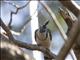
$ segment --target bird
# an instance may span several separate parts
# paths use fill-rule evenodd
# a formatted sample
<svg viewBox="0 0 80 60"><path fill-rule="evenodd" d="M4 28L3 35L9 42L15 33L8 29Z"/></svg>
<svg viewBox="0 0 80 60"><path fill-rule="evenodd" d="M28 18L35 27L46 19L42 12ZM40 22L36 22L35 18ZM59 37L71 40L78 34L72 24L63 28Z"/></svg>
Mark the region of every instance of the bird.
<svg viewBox="0 0 80 60"><path fill-rule="evenodd" d="M37 29L35 31L35 40L38 46L41 46L47 49L51 48L50 47L51 41L52 41L52 37L50 29L47 28L47 26L49 22L48 20L46 23L41 26ZM45 54L44 57L45 60L48 59Z"/></svg>

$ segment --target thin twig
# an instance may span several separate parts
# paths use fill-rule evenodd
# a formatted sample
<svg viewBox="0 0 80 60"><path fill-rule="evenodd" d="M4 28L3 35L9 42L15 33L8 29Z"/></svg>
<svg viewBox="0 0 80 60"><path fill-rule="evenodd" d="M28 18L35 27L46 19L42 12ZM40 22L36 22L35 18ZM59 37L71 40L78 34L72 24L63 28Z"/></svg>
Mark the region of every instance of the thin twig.
<svg viewBox="0 0 80 60"><path fill-rule="evenodd" d="M14 38L10 31L10 30L4 23L0 17L0 25L6 32L9 37L10 41L11 40L13 39L14 41Z"/></svg>
<svg viewBox="0 0 80 60"><path fill-rule="evenodd" d="M8 25L10 29L11 27L11 26L13 14L17 14L19 10L23 9L24 8L29 4L31 0L23 6L19 7L17 7L18 6L10 3L8 4L10 4L15 7L16 7L16 10L15 12L11 11L10 16L10 21Z"/></svg>

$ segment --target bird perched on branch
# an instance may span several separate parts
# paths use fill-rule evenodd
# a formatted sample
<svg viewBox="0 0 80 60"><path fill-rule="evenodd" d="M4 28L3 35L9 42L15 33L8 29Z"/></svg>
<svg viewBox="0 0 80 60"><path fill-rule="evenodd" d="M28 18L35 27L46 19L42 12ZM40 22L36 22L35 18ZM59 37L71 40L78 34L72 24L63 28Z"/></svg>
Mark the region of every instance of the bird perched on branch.
<svg viewBox="0 0 80 60"><path fill-rule="evenodd" d="M35 41L36 41L38 46L41 46L47 49L51 48L50 47L51 42L52 38L51 31L46 27L49 22L48 20L44 25L40 26L40 28L35 31ZM45 55L44 58L46 60L47 58Z"/></svg>

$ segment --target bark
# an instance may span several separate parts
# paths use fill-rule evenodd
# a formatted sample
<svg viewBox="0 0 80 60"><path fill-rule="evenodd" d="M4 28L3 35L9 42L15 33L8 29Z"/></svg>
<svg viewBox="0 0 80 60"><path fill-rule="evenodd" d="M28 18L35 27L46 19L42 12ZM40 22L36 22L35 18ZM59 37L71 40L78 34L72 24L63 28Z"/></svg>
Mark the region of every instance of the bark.
<svg viewBox="0 0 80 60"><path fill-rule="evenodd" d="M3 60L35 60L31 57L21 49L16 45L12 42L9 41L8 38L7 39L4 35L0 34L1 39L0 40L0 59Z"/></svg>
<svg viewBox="0 0 80 60"><path fill-rule="evenodd" d="M64 45L59 53L59 54L56 59L57 60L65 60L65 58L73 45L75 43L76 39L76 37L77 37L79 32L78 25L78 21L74 21L76 22L74 23L72 29L70 30L68 39ZM73 33L75 34L72 34Z"/></svg>
<svg viewBox="0 0 80 60"><path fill-rule="evenodd" d="M69 0L65 1L67 0L62 1L64 0L59 0L62 4L62 5L66 7L74 14L76 14L74 15L78 18L79 22L79 26L80 24L80 9L79 9L75 6L72 4L71 0ZM80 27L79 28L78 26L79 30L78 36L77 34L75 41L76 39L76 44L75 42L73 49L74 47L74 51L77 57L78 54L79 57L77 58L78 60L79 58L80 60L79 56L80 57L80 52L79 54L80 50L79 51L80 47L79 46L80 42L79 44L80 40L80 35L79 37L80 33ZM67 26L69 27L71 26ZM74 26L74 28L75 28L75 27ZM70 29L71 29L72 28L70 28ZM73 34L73 33L72 32L72 34Z"/></svg>
<svg viewBox="0 0 80 60"><path fill-rule="evenodd" d="M80 14L80 10L78 9L77 8L77 7L72 4L71 0L66 0L62 1L64 0L59 0L62 4L62 5L66 7L71 11L73 12L71 13L74 13L77 18Z"/></svg>

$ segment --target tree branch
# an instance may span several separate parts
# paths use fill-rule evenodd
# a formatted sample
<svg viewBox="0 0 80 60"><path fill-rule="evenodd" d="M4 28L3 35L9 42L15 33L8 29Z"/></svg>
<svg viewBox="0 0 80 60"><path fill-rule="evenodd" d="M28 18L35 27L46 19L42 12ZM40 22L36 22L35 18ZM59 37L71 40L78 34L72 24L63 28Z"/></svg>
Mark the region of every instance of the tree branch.
<svg viewBox="0 0 80 60"><path fill-rule="evenodd" d="M77 18L80 14L80 10L70 1L72 0L69 0L65 1L67 0L62 1L64 0L59 0L63 5L63 6L67 7L71 12L72 10L72 14L73 12Z"/></svg>
<svg viewBox="0 0 80 60"><path fill-rule="evenodd" d="M73 25L74 21L77 21L72 19L73 15L71 18L71 14L69 13L71 13L67 8L63 7L62 9L61 7L59 12L61 16L62 16L66 23L67 23L68 27L67 33L66 33L69 38L69 33ZM73 49L70 50L70 51L72 58L74 56L73 60L74 59L75 60L76 57L74 53L73 54ZM74 28L75 28L75 27L74 26Z"/></svg>
<svg viewBox="0 0 80 60"><path fill-rule="evenodd" d="M13 39L14 41L14 38L10 31L10 30L4 23L0 17L0 25L6 32L10 40Z"/></svg>
<svg viewBox="0 0 80 60"><path fill-rule="evenodd" d="M7 41L10 41L14 43L14 44L19 46L19 47L31 50L37 50L43 52L43 53L48 55L49 58L54 58L52 59L56 58L56 55L51 52L48 50L42 47L32 44L28 44L15 39L14 38L11 33L9 29L3 22L0 17L1 26L0 24L0 26L5 30L8 35L9 38L11 38Z"/></svg>
<svg viewBox="0 0 80 60"><path fill-rule="evenodd" d="M17 14L19 10L23 9L24 8L29 4L31 0L23 6L19 7L18 6L11 3L8 4L10 4L15 7L16 7L16 11L15 12L11 11L10 16L10 21L8 25L9 28L11 28L11 26L13 14Z"/></svg>
<svg viewBox="0 0 80 60"><path fill-rule="evenodd" d="M69 30L69 35L68 39L64 45L59 53L59 55L58 55L56 60L65 60L65 58L67 55L69 51L75 42L76 40L77 35L78 37L79 29L79 25L78 27L79 24L77 19L73 24L73 25L70 31Z"/></svg>
<svg viewBox="0 0 80 60"><path fill-rule="evenodd" d="M78 19L73 20L73 17L72 19L73 15L72 16L71 18L71 14L69 13L71 13L67 8L63 7L63 8L58 9L61 10L59 12L60 14L63 18L67 24L68 25L68 29L66 34L68 35L66 36L70 36L68 34L72 27L75 20L76 20Z"/></svg>
<svg viewBox="0 0 80 60"><path fill-rule="evenodd" d="M59 0L63 4L63 6L67 7L70 10L71 10L72 13L74 13L76 16L78 18L79 15L80 15L80 7L77 7L72 2L71 0L63 1L62 0ZM70 24L68 24L69 22L66 22L68 26L68 31L67 31L67 34L69 36L69 32L71 29L73 24L73 21L71 21L73 19L69 18L70 21L71 21L71 25ZM79 41L80 39L79 39L79 34L80 34L80 32L78 33L78 35L77 35L78 37L76 37L76 39L74 40ZM63 18L64 18L64 20L66 20L67 21L68 19L65 18L66 13L65 15L63 14ZM67 16L67 18L70 16ZM80 22L79 22L79 25L80 25ZM78 57L77 59L79 59ZM77 45L76 46L77 47ZM65 11L65 10L64 10ZM79 20L79 19L78 20ZM75 27L74 27L75 28ZM79 27L78 27L79 28ZM73 34L73 33L72 33ZM75 42L75 41L74 41ZM75 43L76 44L76 43ZM77 43L78 44L78 43ZM75 52L75 51L74 51Z"/></svg>
<svg viewBox="0 0 80 60"><path fill-rule="evenodd" d="M77 37L77 43L80 49L80 31L79 34Z"/></svg>
<svg viewBox="0 0 80 60"><path fill-rule="evenodd" d="M54 58L52 59L56 58L56 55L55 55L48 50L40 46L33 44L29 44L22 42L18 40L9 40L5 37L3 38L6 38L8 42L12 42L16 45L22 48L28 49L31 50L37 50L43 52L43 53L48 55L49 58ZM2 35L2 34L1 33L1 35Z"/></svg>

